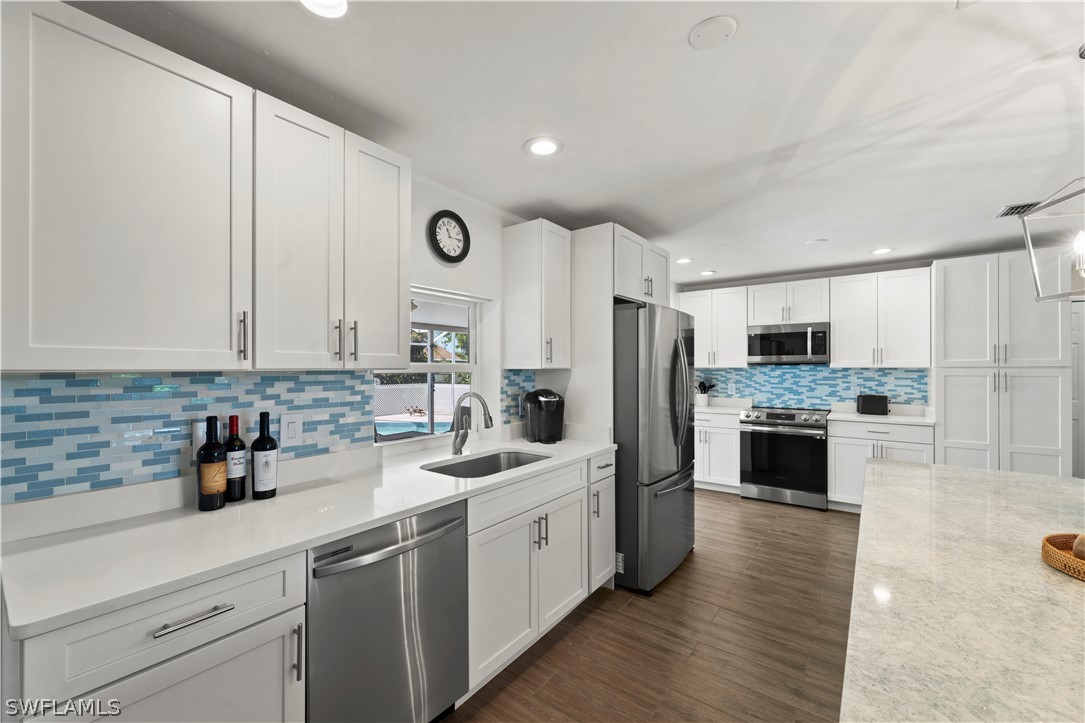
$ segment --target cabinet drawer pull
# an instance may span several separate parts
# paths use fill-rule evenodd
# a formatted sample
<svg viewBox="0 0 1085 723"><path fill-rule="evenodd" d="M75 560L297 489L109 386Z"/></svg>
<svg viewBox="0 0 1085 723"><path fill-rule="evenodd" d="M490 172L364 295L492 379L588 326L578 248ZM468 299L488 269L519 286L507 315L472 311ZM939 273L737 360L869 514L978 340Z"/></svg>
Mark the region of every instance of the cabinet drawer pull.
<svg viewBox="0 0 1085 723"><path fill-rule="evenodd" d="M239 322L241 338L241 347L239 352L241 356L242 360L248 361L248 345L247 341L248 331L248 312L243 310L240 322Z"/></svg>
<svg viewBox="0 0 1085 723"><path fill-rule="evenodd" d="M298 661L291 666L296 672L296 681L301 682L303 678L303 656L304 652L303 637L303 624L299 623L291 632L297 636L296 653Z"/></svg>
<svg viewBox="0 0 1085 723"><path fill-rule="evenodd" d="M230 611L234 609L234 604L228 604L224 605L215 605L211 610L184 621L171 625L167 623L163 625L162 629L153 633L153 638L157 639L200 622L217 616Z"/></svg>
<svg viewBox="0 0 1085 723"><path fill-rule="evenodd" d="M599 519L600 515L600 493L601 492L597 491L593 493L594 508L593 506L593 516Z"/></svg>
<svg viewBox="0 0 1085 723"><path fill-rule="evenodd" d="M597 470L601 470L609 468L614 466L614 462L609 462L601 465L597 465Z"/></svg>
<svg viewBox="0 0 1085 723"><path fill-rule="evenodd" d="M891 433L892 432L887 431L869 430L867 430L868 433L873 434L882 434L887 435Z"/></svg>

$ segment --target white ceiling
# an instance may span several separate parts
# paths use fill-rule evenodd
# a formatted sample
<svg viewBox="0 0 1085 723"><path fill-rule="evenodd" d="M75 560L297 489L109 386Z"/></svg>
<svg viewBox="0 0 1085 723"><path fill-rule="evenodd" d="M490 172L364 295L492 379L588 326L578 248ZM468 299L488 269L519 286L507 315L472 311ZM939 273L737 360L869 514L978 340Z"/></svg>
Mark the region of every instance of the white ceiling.
<svg viewBox="0 0 1085 723"><path fill-rule="evenodd" d="M1020 243L1019 223L991 218L1003 204L1039 200L1074 177L1085 175L1085 62L1076 57L1085 25L1083 2L946 2L835 3L807 2L688 3L684 2L353 2L345 18L325 21L292 2L91 2L77 6L406 154L417 172L523 217L542 216L573 229L613 219L695 261L672 269L677 283L707 281L697 272L716 268L712 281L962 253ZM713 50L695 51L685 41L694 24L718 13L734 16L740 27L730 42ZM520 149L525 139L553 134L565 141L564 152L549 158L530 157ZM866 252L885 245L898 251L875 259Z"/></svg>

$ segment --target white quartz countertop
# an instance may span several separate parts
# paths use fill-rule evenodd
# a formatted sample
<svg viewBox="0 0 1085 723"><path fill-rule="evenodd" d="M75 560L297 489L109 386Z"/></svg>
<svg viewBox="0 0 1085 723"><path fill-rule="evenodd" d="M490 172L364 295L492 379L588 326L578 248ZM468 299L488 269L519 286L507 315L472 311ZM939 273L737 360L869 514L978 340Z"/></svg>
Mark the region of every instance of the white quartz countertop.
<svg viewBox="0 0 1085 723"><path fill-rule="evenodd" d="M867 423L932 426L936 423L934 416L929 414L919 415L897 414L880 415L862 414L851 412L831 411L828 418L829 422L838 421L843 421Z"/></svg>
<svg viewBox="0 0 1085 723"><path fill-rule="evenodd" d="M470 440L463 456L498 449L517 449L550 456L548 460L483 478L461 479L419 469L420 465L452 457L447 446L385 458L385 466L281 488L273 500L246 500L213 512L178 509L3 545L3 586L11 638L24 639L239 570L282 557L392 521L526 479L616 448L613 444L567 440L551 445L530 444L522 440L501 443Z"/></svg>
<svg viewBox="0 0 1085 723"><path fill-rule="evenodd" d="M1046 534L1085 531L1085 482L1054 477L871 460L867 468L857 554L840 720L845 721L1082 721L1085 711L1085 584L1047 566L1041 559L1041 540Z"/></svg>

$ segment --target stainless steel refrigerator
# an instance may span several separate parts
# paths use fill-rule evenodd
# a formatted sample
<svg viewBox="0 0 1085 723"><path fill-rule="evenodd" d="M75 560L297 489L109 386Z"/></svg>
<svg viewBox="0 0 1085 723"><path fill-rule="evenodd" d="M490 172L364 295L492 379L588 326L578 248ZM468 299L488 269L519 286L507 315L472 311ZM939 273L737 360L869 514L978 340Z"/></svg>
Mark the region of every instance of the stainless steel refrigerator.
<svg viewBox="0 0 1085 723"><path fill-rule="evenodd" d="M655 305L619 304L614 308L614 417L617 452L616 484L618 573L616 584L648 592L678 567L693 547L694 521L693 465L694 461L693 402L693 317L674 309Z"/></svg>

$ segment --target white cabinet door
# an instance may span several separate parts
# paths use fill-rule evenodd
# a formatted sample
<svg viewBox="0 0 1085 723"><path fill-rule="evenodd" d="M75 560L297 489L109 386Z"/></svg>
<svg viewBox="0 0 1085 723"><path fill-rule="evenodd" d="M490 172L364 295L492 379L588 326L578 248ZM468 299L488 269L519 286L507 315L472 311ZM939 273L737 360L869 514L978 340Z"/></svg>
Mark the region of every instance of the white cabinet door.
<svg viewBox="0 0 1085 723"><path fill-rule="evenodd" d="M1039 303L1035 301L1036 292L1027 251L999 254L999 363L1004 366L1070 366L1070 303ZM1069 290L1069 258L1056 248L1036 249L1037 261L1045 294Z"/></svg>
<svg viewBox="0 0 1085 723"><path fill-rule="evenodd" d="M876 443L869 440L829 437L829 450L828 475L829 473L828 498L834 501L860 505L862 501L867 460L875 456Z"/></svg>
<svg viewBox="0 0 1085 723"><path fill-rule="evenodd" d="M615 224L614 229L614 295L640 301L646 300L647 288L647 276L644 269L643 250L646 240Z"/></svg>
<svg viewBox="0 0 1085 723"><path fill-rule="evenodd" d="M693 316L694 320L694 367L699 368L713 367L712 358L715 351L713 308L713 291L708 291L678 293L678 309Z"/></svg>
<svg viewBox="0 0 1085 723"><path fill-rule="evenodd" d="M615 477L611 476L590 486L590 539L589 543L590 565L590 586L589 593L597 589L615 574Z"/></svg>
<svg viewBox="0 0 1085 723"><path fill-rule="evenodd" d="M826 322L830 321L830 283L828 278L821 278L787 283L787 310L786 319L787 323L803 323Z"/></svg>
<svg viewBox="0 0 1085 723"><path fill-rule="evenodd" d="M705 437L705 451L707 458L707 473L703 480L711 483L739 487L739 459L740 449L739 444L740 434L738 429L729 429L706 427L704 431Z"/></svg>
<svg viewBox="0 0 1085 723"><path fill-rule="evenodd" d="M714 352L711 367L747 367L747 290L745 286L712 291L712 305Z"/></svg>
<svg viewBox="0 0 1085 723"><path fill-rule="evenodd" d="M1001 369L1000 427L1000 445L999 468L1003 470L1057 476L1071 477L1072 448L1071 424L1071 369L1041 368L1020 369Z"/></svg>
<svg viewBox="0 0 1085 723"><path fill-rule="evenodd" d="M589 584L587 514L587 490L579 490L537 508L537 512L541 519L543 544L538 550L538 630L544 632L587 596Z"/></svg>
<svg viewBox="0 0 1085 723"><path fill-rule="evenodd" d="M120 700L121 710L119 716L104 716L99 720L137 721L141 723L187 721L303 721L305 717L305 691L304 626L305 614L302 606L174 658L91 693L85 697L101 700L103 705L110 699ZM300 674L294 666L301 665Z"/></svg>
<svg viewBox="0 0 1085 723"><path fill-rule="evenodd" d="M888 460L926 464L934 464L934 445L892 441L877 442L877 457Z"/></svg>
<svg viewBox="0 0 1085 723"><path fill-rule="evenodd" d="M542 279L541 289L542 299L542 323L543 367L548 368L570 368L570 277L570 232L544 220L541 231Z"/></svg>
<svg viewBox="0 0 1085 723"><path fill-rule="evenodd" d="M347 367L384 369L405 368L409 365L411 169L411 160L347 131L345 138L345 314L344 353Z"/></svg>
<svg viewBox="0 0 1085 723"><path fill-rule="evenodd" d="M935 371L934 401L936 412L935 439L935 453L939 464L980 469L999 469L999 394L1000 384L999 371L991 368L942 368Z"/></svg>
<svg viewBox="0 0 1085 723"><path fill-rule="evenodd" d="M468 585L470 686L474 688L489 675L502 667L535 639L538 632L536 550L539 531L538 515L532 510L468 536Z"/></svg>
<svg viewBox="0 0 1085 723"><path fill-rule="evenodd" d="M878 344L879 366L893 368L929 368L931 363L931 311L930 268L922 268L878 273ZM838 333L838 328L834 324L833 333Z"/></svg>
<svg viewBox="0 0 1085 723"><path fill-rule="evenodd" d="M830 280L831 298L831 351L830 358L832 367L877 367L878 328L878 274L862 274L849 276L835 277Z"/></svg>
<svg viewBox="0 0 1085 723"><path fill-rule="evenodd" d="M706 438L707 427L694 427L695 435L695 448L694 471L694 477L696 481L707 481L707 477L709 472L708 463L707 436Z"/></svg>
<svg viewBox="0 0 1085 723"><path fill-rule="evenodd" d="M980 367L997 365L995 352L999 339L999 255L980 256L936 261L933 266L935 292L934 327L934 366L939 367Z"/></svg>
<svg viewBox="0 0 1085 723"><path fill-rule="evenodd" d="M343 129L262 93L257 93L255 116L255 227L254 326L255 366L264 369L317 369L342 367L343 283Z"/></svg>
<svg viewBox="0 0 1085 723"><path fill-rule="evenodd" d="M776 325L786 323L786 315L788 302L787 283L777 283L748 287L748 325L754 326L763 325Z"/></svg>
<svg viewBox="0 0 1085 723"><path fill-rule="evenodd" d="M644 273L648 281L647 292L647 299L653 303L670 307L669 262L669 255L661 249L649 243L645 243L643 250L643 259Z"/></svg>
<svg viewBox="0 0 1085 723"><path fill-rule="evenodd" d="M252 89L61 3L3 3L2 280L2 365L5 370L97 370L250 369L244 323L252 304Z"/></svg>

